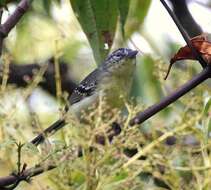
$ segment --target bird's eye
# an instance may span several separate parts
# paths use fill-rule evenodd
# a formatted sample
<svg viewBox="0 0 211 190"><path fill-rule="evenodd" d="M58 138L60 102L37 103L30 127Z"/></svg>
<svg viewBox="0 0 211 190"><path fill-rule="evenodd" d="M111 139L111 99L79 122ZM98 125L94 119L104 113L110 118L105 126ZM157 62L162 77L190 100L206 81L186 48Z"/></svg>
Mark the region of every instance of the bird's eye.
<svg viewBox="0 0 211 190"><path fill-rule="evenodd" d="M116 55L117 58L121 58L121 55L119 54Z"/></svg>

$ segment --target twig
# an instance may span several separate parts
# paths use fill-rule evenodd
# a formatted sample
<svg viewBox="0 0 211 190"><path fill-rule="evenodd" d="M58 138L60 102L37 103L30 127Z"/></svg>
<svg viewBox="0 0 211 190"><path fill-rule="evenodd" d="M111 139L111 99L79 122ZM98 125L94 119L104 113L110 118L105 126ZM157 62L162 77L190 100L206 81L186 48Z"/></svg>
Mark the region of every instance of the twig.
<svg viewBox="0 0 211 190"><path fill-rule="evenodd" d="M29 8L30 7L30 3L34 0L21 0L14 12L10 15L6 21L0 26L0 54L1 56L3 44L4 38L6 38L11 30L12 30L19 21Z"/></svg>
<svg viewBox="0 0 211 190"><path fill-rule="evenodd" d="M51 134L51 135L60 129L64 126L66 125L65 119L61 119L57 121L50 126L37 136L31 141L31 143L37 146L42 143L45 139L45 138Z"/></svg>
<svg viewBox="0 0 211 190"><path fill-rule="evenodd" d="M26 87L28 84L28 79L32 79L34 75L34 71L40 69L41 67L40 65L35 63L33 64L22 65L13 63L9 63L9 72L7 78L7 83L16 85L19 87ZM53 63L53 59L50 59L46 62L49 62L48 66L44 74L43 79L38 85L44 90L50 93L51 95L56 96L55 74L54 64ZM62 92L67 92L70 96L73 91L73 90L77 85L72 79L70 74L69 73L70 69L67 63L60 61L59 64L59 69L61 77L61 84ZM0 76L0 84L4 80L2 76ZM3 70L3 65L0 65L0 71Z"/></svg>
<svg viewBox="0 0 211 190"><path fill-rule="evenodd" d="M192 119L188 124L186 123L171 131L165 133L155 140L151 142L151 143L146 146L131 158L123 165L123 167L127 167L137 160L142 156L144 156L149 152L156 146L162 142L169 137L174 135L176 133L185 129L189 126L192 126L193 123L199 119L198 117L196 118L194 118L192 122Z"/></svg>
<svg viewBox="0 0 211 190"><path fill-rule="evenodd" d="M160 0L161 2L168 12L180 31L183 37L190 49L202 66L204 68L202 72L197 75L192 79L186 83L184 85L162 100L159 103L155 104L144 111L137 114L136 117L131 120L130 123L131 126L142 123L148 119L174 102L181 97L201 83L205 80L211 77L211 67L206 65L208 64L204 61L204 60L199 52L193 46L189 38L189 37L185 31L175 15L168 6L165 1L166 0Z"/></svg>
<svg viewBox="0 0 211 190"><path fill-rule="evenodd" d="M163 5L166 9L169 14L174 22L178 28L183 37L186 42L188 46L191 50L196 59L198 60L203 68L206 67L207 63L206 62L201 55L195 48L190 40L190 39L187 33L184 29L183 27L180 23L178 19L171 9L169 7L165 1L166 0L160 0Z"/></svg>
<svg viewBox="0 0 211 190"><path fill-rule="evenodd" d="M159 103L155 104L144 111L137 114L135 118L134 118L130 121L130 125L133 126L133 125L142 123L154 115L159 112L184 95L207 79L211 77L211 66L207 66L207 67L203 69L201 73L200 73L194 77L189 81L182 86L171 94L163 99Z"/></svg>
<svg viewBox="0 0 211 190"><path fill-rule="evenodd" d="M211 166L203 166L189 167L180 167L178 166L174 167L176 166L171 166L170 168L175 170L184 171L201 171L210 170L211 168Z"/></svg>
<svg viewBox="0 0 211 190"><path fill-rule="evenodd" d="M8 18L4 23L0 25L0 56L2 53L3 42L6 37L7 37L9 33L15 26L26 12L29 8L33 0L21 0L17 6L17 7L15 10ZM19 176L11 175L6 177L0 178L0 189L14 189L21 181L26 180L31 177L38 175L44 172L55 168L57 166L51 165L43 167L35 167L31 169L23 171L23 173ZM8 187L6 186L11 186L12 184L12 187ZM1 12L2 14L2 9Z"/></svg>
<svg viewBox="0 0 211 190"><path fill-rule="evenodd" d="M188 4L189 0L168 0L170 1L172 5L172 9L174 13L178 19L180 23L186 31L188 34L190 38L192 38L198 35L201 35L203 32L201 28L194 19L190 12L188 8Z"/></svg>
<svg viewBox="0 0 211 190"><path fill-rule="evenodd" d="M18 158L17 165L17 169L19 175L21 172L21 151L24 144L18 143L16 143L17 147Z"/></svg>
<svg viewBox="0 0 211 190"><path fill-rule="evenodd" d="M0 180L0 189L9 189L9 187L6 187L11 185L14 184L17 186L20 182L31 178L32 177L39 175L45 172L46 171L52 170L53 169L57 167L56 165L45 165L43 166L36 166L32 168L25 170L22 174L20 178L18 176L14 175L10 175L5 177L1 177Z"/></svg>

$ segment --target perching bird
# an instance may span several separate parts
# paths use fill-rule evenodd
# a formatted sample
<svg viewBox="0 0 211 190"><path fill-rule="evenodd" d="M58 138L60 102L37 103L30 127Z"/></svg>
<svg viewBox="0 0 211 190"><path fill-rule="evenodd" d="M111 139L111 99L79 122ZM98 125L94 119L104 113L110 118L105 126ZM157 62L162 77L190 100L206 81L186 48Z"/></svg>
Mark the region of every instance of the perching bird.
<svg viewBox="0 0 211 190"><path fill-rule="evenodd" d="M110 54L101 65L92 72L77 86L73 92L70 97L70 106L69 110L77 115L83 110L92 105L98 100L99 100L99 96L105 97L106 102L110 108L121 108L124 104L124 100L128 97L130 90L131 86L136 63L136 56L138 51L125 48L120 48ZM64 119L60 119L50 126L49 130L53 129L57 130L59 128L63 127L66 123ZM42 135L36 138L31 142L34 144L38 144L44 140L44 136Z"/></svg>
<svg viewBox="0 0 211 190"><path fill-rule="evenodd" d="M99 95L105 97L106 101L111 108L121 108L124 103L124 99L126 99L130 91L130 87L131 87L136 60L136 56L137 52L130 49L124 48L120 48L109 55L105 61L96 69L87 76L75 89L70 97L70 104L72 105L70 109L75 113L77 113L86 108L93 103L98 99L99 99Z"/></svg>

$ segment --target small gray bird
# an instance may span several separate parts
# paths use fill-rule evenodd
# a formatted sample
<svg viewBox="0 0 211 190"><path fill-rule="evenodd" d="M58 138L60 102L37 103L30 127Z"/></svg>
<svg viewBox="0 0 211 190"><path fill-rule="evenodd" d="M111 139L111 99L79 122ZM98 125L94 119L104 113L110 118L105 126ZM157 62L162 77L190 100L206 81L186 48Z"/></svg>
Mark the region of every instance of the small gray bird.
<svg viewBox="0 0 211 190"><path fill-rule="evenodd" d="M90 106L101 96L105 97L106 103L112 108L121 108L124 104L124 100L128 97L132 83L133 75L135 68L136 58L136 54L139 52L126 48L120 48L115 51L107 57L107 59L96 69L92 72L76 87L74 91L70 97L70 104L73 105L69 108L75 113L78 114L82 110Z"/></svg>
<svg viewBox="0 0 211 190"><path fill-rule="evenodd" d="M110 108L121 108L124 104L124 100L128 97L130 90L131 86L136 63L136 56L138 51L125 48L120 48L110 54L102 64L92 72L77 86L73 92L70 97L70 106L69 110L79 116L80 111L85 109L90 106L99 99L99 96L105 97L106 102ZM46 135L51 129L57 130L65 125L66 123L64 119L60 119L53 124L49 127L50 129L46 131ZM36 138L31 142L34 144L38 144L45 139L44 135L40 135L42 136Z"/></svg>

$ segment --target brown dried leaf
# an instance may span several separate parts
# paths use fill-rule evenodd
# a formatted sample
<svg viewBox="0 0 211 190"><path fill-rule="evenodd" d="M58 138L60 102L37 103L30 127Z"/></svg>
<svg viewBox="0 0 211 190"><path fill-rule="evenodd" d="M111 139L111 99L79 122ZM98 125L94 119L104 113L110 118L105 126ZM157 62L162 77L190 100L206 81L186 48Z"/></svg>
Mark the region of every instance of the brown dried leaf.
<svg viewBox="0 0 211 190"><path fill-rule="evenodd" d="M209 41L208 40L208 36L207 34L204 34L197 36L191 39L192 44L195 49L201 54L205 61L209 64L211 64L211 42ZM187 45L183 47L179 49L179 50L170 61L170 64L165 78L164 79L166 80L168 76L172 66L176 61L188 59L191 60L196 60L195 56L192 53L191 49L187 46Z"/></svg>

